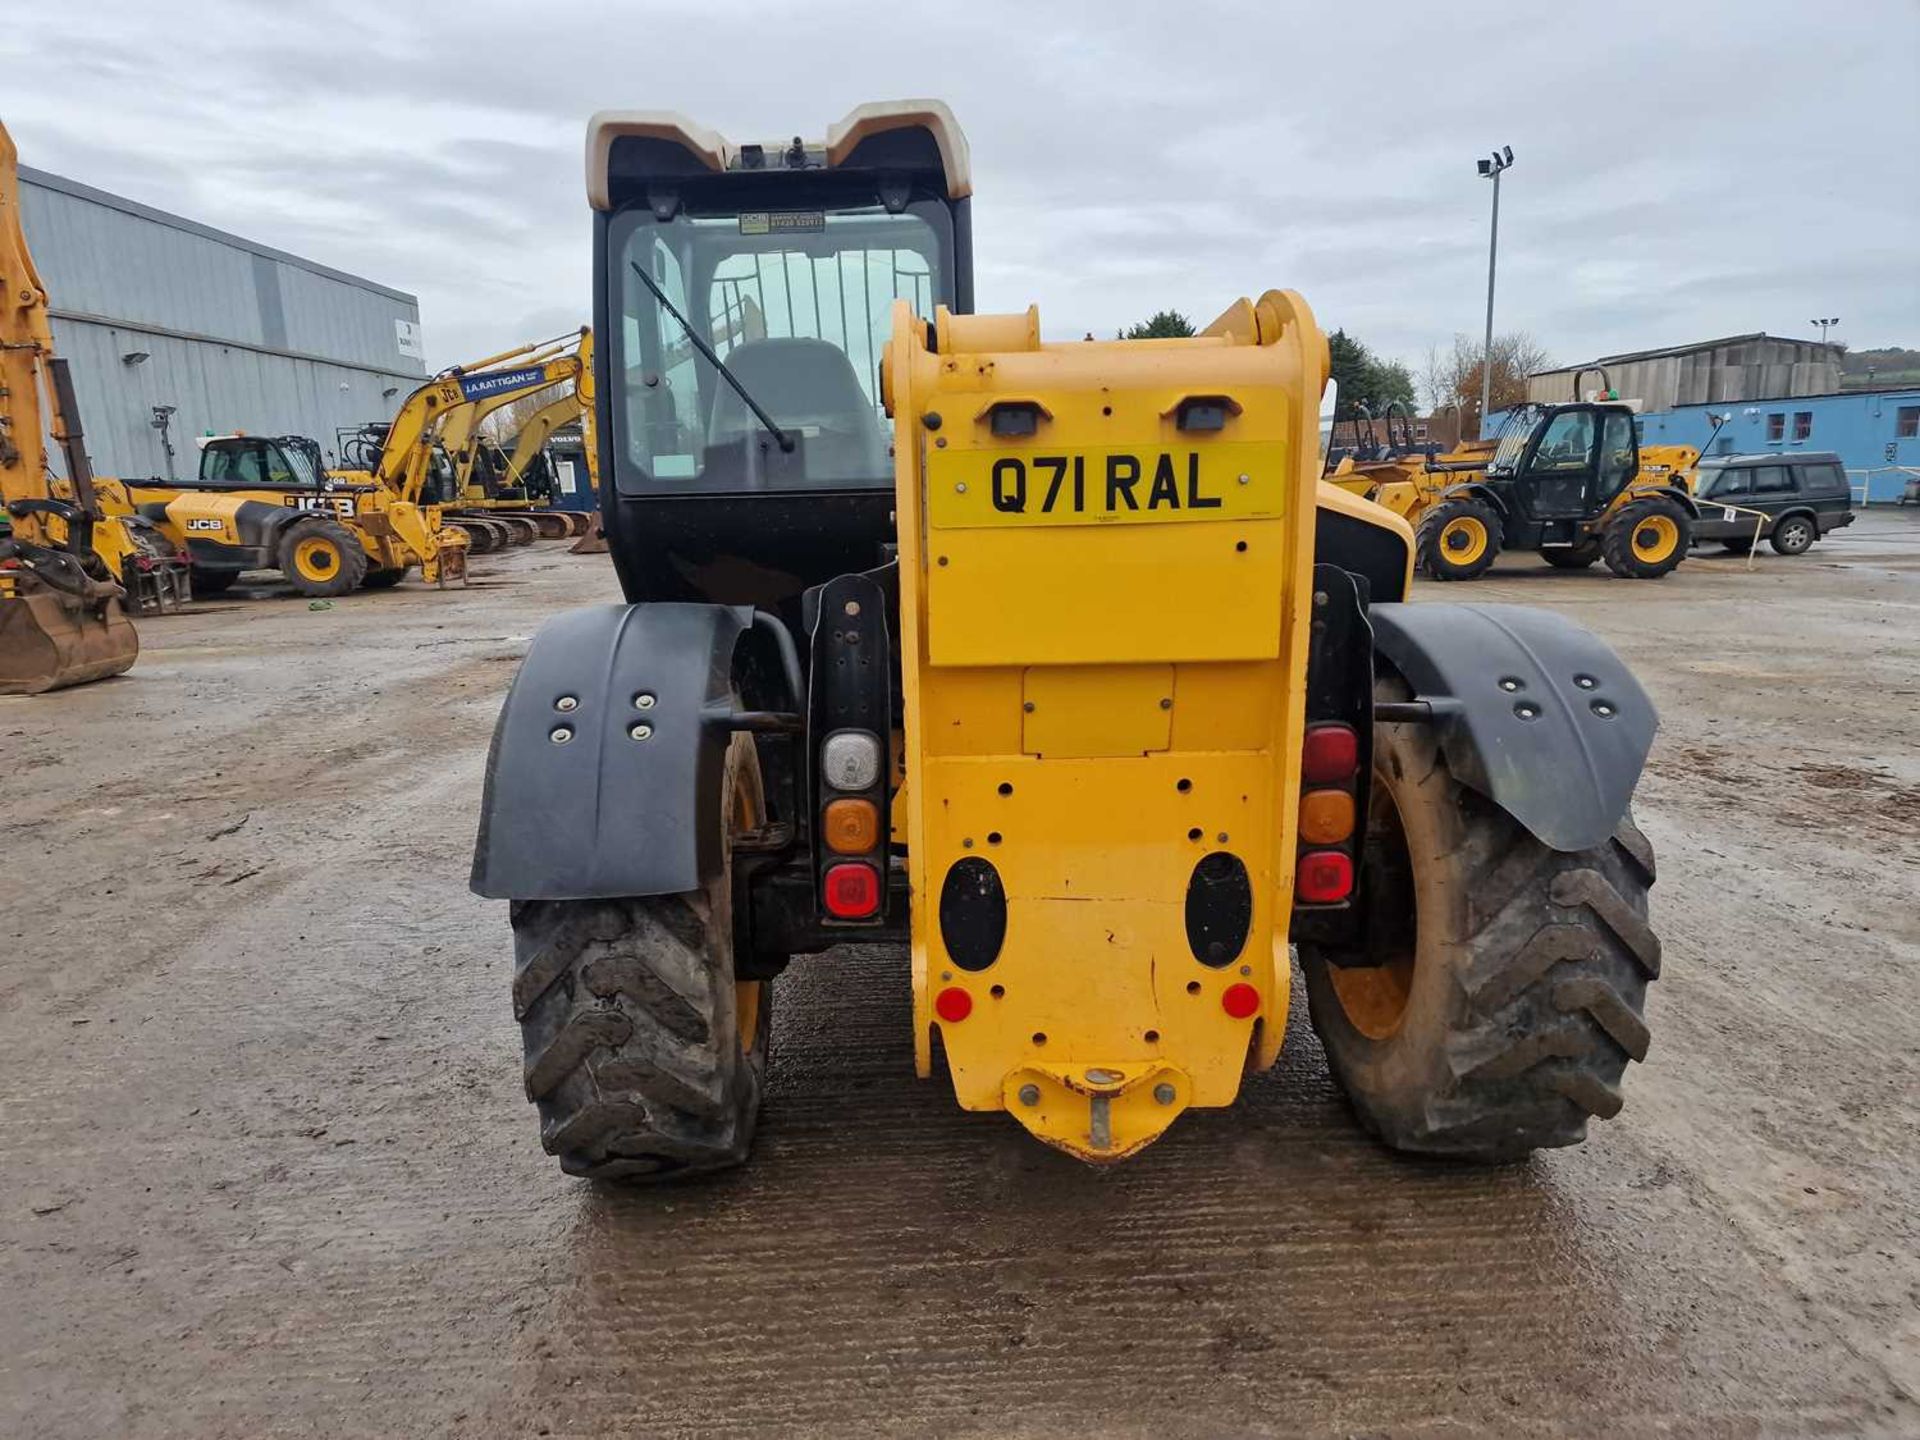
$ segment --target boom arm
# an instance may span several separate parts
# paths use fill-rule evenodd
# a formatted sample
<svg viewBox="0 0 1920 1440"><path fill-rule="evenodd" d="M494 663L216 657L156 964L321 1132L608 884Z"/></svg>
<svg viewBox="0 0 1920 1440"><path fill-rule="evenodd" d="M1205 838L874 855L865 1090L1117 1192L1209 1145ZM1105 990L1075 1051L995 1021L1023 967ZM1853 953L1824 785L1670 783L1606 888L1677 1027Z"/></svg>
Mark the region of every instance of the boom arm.
<svg viewBox="0 0 1920 1440"><path fill-rule="evenodd" d="M444 428L467 408L497 397L508 398L547 387L566 377L565 367L577 364L573 350L556 354L550 340L520 346L468 366L442 372L414 391L402 405L389 430L372 478L407 502L417 504L431 473L434 446L445 439ZM557 364L563 373L548 373Z"/></svg>
<svg viewBox="0 0 1920 1440"><path fill-rule="evenodd" d="M20 215L17 150L4 126L0 124L0 503L10 518L17 555L59 588L119 593L109 582L101 581L93 550L93 525L102 519L80 431L72 384L63 361L55 358L45 289L29 252ZM63 499L52 483L47 450L48 431L63 451L74 500Z"/></svg>

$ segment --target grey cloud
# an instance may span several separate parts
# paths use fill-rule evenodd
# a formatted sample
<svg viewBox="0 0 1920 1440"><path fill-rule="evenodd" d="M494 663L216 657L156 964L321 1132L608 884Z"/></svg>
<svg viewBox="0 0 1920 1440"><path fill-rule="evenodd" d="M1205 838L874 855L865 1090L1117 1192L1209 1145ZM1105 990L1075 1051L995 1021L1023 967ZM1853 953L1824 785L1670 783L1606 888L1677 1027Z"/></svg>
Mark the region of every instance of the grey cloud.
<svg viewBox="0 0 1920 1440"><path fill-rule="evenodd" d="M939 9L832 0L575 3L560 23L518 3L473 0L450 26L445 11L367 0L289 6L248 0L98 1L83 16L45 11L25 44L43 64L11 64L4 113L30 162L418 292L432 359L443 364L504 348L588 311L590 254L579 161L586 116L596 108L675 108L740 139L816 133L853 104L897 90L939 93L954 106L974 146L979 300L988 309L1039 303L1049 335L1102 334L1167 304L1210 317L1235 295L1280 284L1303 290L1321 318L1408 362L1481 324L1488 196L1472 161L1495 143L1512 144L1519 162L1503 183L1499 325L1529 331L1563 360L1758 328L1802 334L1809 314L1840 314L1854 343L1920 342L1920 207L1911 148L1920 128L1920 10L1905 0L1855 0L1811 14L1796 0L1623 1L1605 6L1264 5L983 3Z"/></svg>

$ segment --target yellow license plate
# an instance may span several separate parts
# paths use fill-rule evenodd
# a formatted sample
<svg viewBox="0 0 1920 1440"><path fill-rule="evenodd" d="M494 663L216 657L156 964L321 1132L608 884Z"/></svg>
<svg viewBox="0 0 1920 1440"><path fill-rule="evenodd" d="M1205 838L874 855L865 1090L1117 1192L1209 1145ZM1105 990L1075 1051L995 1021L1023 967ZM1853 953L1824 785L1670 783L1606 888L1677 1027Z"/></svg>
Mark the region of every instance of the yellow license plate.
<svg viewBox="0 0 1920 1440"><path fill-rule="evenodd" d="M931 451L927 465L929 523L940 530L1014 525L1076 525L1280 517L1288 489L1283 448L1257 444L1222 444L1197 447Z"/></svg>

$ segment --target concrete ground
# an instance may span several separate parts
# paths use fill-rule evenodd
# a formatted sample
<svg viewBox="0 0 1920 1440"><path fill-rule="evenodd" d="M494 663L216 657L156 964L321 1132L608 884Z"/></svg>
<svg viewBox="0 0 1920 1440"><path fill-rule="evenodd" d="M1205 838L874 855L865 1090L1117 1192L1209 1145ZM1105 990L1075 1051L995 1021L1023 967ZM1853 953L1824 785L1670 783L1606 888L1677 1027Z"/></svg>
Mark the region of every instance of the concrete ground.
<svg viewBox="0 0 1920 1440"><path fill-rule="evenodd" d="M504 908L464 889L483 755L498 702L535 627L557 609L616 595L609 564L549 546L481 559L464 595L404 589L315 609L281 592L251 591L142 627L145 653L128 678L0 705L5 908L0 935L0 1434L26 1436L931 1434L960 1436L1920 1433L1920 744L1920 514L1876 511L1801 559L1698 557L1658 585L1544 571L1521 557L1469 590L1421 586L1421 597L1548 604L1593 626L1623 651L1659 702L1665 724L1638 803L1662 870L1653 901L1667 966L1650 1002L1654 1052L1627 1077L1627 1109L1582 1146L1501 1170L1408 1163L1370 1144L1344 1109L1301 1012L1282 1061L1229 1111L1191 1114L1134 1163L1097 1173L1041 1147L1004 1116L969 1116L911 1073L904 956L873 948L797 965L778 985L774 1068L755 1163L704 1187L608 1194L564 1177L540 1150L520 1085Z"/></svg>

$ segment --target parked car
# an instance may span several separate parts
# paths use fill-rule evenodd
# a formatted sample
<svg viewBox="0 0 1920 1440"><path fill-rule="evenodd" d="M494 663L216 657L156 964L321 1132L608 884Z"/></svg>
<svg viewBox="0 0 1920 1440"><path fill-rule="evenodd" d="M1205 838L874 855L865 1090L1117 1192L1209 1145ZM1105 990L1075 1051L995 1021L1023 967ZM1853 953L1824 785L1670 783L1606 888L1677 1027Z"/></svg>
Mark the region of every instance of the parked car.
<svg viewBox="0 0 1920 1440"><path fill-rule="evenodd" d="M1758 533L1781 555L1803 554L1819 537L1854 520L1851 492L1840 456L1832 452L1801 452L1790 454L1756 454L1706 458L1699 462L1694 492L1701 512L1692 529L1695 544L1714 540L1738 555L1749 551Z"/></svg>

